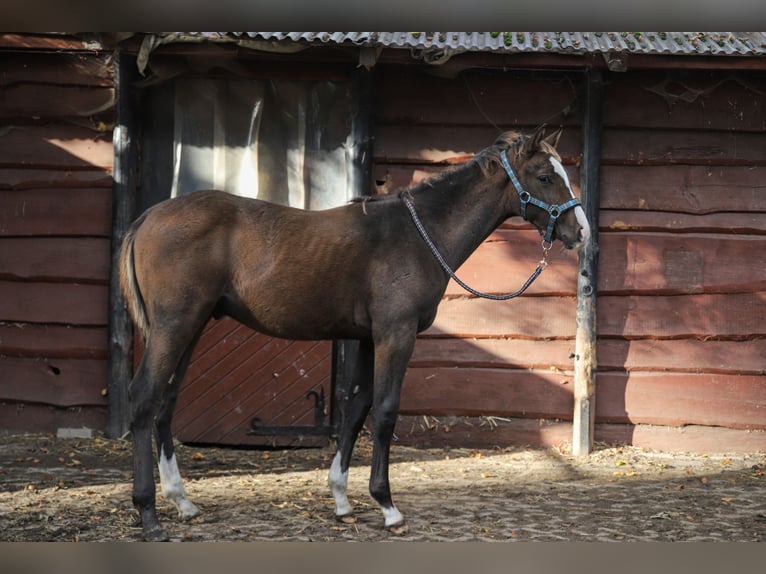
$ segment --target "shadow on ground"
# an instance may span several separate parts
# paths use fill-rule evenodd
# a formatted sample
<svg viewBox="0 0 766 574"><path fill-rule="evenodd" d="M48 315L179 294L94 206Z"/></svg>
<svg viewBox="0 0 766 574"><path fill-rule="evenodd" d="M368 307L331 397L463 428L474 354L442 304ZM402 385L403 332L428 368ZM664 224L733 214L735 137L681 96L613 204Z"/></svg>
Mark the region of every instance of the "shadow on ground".
<svg viewBox="0 0 766 574"><path fill-rule="evenodd" d="M652 452L637 448L600 446L590 457L579 461L565 449L535 449L519 447L499 450L427 449L393 446L390 474L395 501L410 523L409 534L396 538L382 529L382 516L367 493L371 445L363 436L357 446L349 479L349 494L359 517L354 525L336 523L326 478L333 453L331 449L245 450L178 445L179 465L190 497L204 513L188 522L177 522L172 507L159 497L158 511L173 541L242 540L383 541L522 540L563 541L766 541L766 454L700 455ZM131 449L129 441L102 439L60 439L45 435L0 435L0 541L140 541L141 535L131 503Z"/></svg>

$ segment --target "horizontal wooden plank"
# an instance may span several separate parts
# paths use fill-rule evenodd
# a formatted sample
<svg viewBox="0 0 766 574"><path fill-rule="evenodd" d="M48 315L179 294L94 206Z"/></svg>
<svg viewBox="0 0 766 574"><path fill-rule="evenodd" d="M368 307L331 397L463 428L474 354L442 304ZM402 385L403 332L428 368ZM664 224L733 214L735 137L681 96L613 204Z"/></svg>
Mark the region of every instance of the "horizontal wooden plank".
<svg viewBox="0 0 766 574"><path fill-rule="evenodd" d="M102 132L68 124L52 124L44 126L17 126L0 132L0 164L6 167L44 168L48 169L111 168L114 162L114 151L111 131Z"/></svg>
<svg viewBox="0 0 766 574"><path fill-rule="evenodd" d="M111 258L110 239L106 238L33 238L0 238L0 279L64 282L83 282L108 284Z"/></svg>
<svg viewBox="0 0 766 574"><path fill-rule="evenodd" d="M36 403L62 407L89 405L106 405L107 401L105 394L107 375L107 360L89 359L38 359L7 357L0 357L0 400Z"/></svg>
<svg viewBox="0 0 766 574"><path fill-rule="evenodd" d="M417 163L421 164L462 161L493 144L498 134L497 129L490 125L478 126L386 125L376 126L376 132L373 161L378 164L389 163ZM576 157L580 154L582 137L580 128L573 127L562 134L558 149L567 163L574 163Z"/></svg>
<svg viewBox="0 0 766 574"><path fill-rule="evenodd" d="M702 215L718 212L766 212L766 169L762 166L695 166L689 165L661 166L615 166L603 165L601 171L600 194L600 209L664 211Z"/></svg>
<svg viewBox="0 0 766 574"><path fill-rule="evenodd" d="M573 354L575 350L575 340L532 340L501 338L484 339L470 338L440 338L434 339L420 336L417 340L410 363L410 368L443 367L505 368L514 369L564 370L573 368Z"/></svg>
<svg viewBox="0 0 766 574"><path fill-rule="evenodd" d="M747 429L766 429L766 376L674 373L645 373L599 372L597 376L596 407L596 421L679 426L689 424L713 425ZM407 372L402 393L401 414L487 416L572 419L573 406L572 373L531 370L476 368L411 367Z"/></svg>
<svg viewBox="0 0 766 574"><path fill-rule="evenodd" d="M112 190L108 188L79 188L6 190L0 189L0 236L56 236L69 235L110 237L111 233Z"/></svg>
<svg viewBox="0 0 766 574"><path fill-rule="evenodd" d="M0 280L0 291L3 295L0 299L0 321L9 322L49 323L77 325L102 326L107 325L108 297L108 285L98 285L5 281Z"/></svg>
<svg viewBox="0 0 766 574"><path fill-rule="evenodd" d="M145 83L150 86L158 78L195 77L220 77L227 73L242 80L258 80L319 81L350 82L352 68L358 61L358 57L353 51L317 54L311 51L305 51L298 57L288 54L278 55L274 53L250 51L245 59L239 48L233 45L226 46L221 43L204 45L191 43L174 43L152 53L151 61L152 78ZM137 36L128 41L120 40L121 47L127 52L138 51L142 39Z"/></svg>
<svg viewBox="0 0 766 574"><path fill-rule="evenodd" d="M0 169L0 190L17 190L63 188L111 188L114 183L110 167L106 169L99 168L84 170L53 170L32 168L28 169Z"/></svg>
<svg viewBox="0 0 766 574"><path fill-rule="evenodd" d="M55 325L40 325L20 323L0 323L0 355L9 356L43 357L52 358L77 358L106 359L108 334L106 327L79 327Z"/></svg>
<svg viewBox="0 0 766 574"><path fill-rule="evenodd" d="M458 415L475 416L479 415L518 416L529 418L571 418L573 406L573 387L570 376L547 370L521 370L486 368L474 368L412 367L407 370L402 390L400 413L405 414L438 415Z"/></svg>
<svg viewBox="0 0 766 574"><path fill-rule="evenodd" d="M766 339L735 341L699 340L636 340L602 339L598 341L597 358L599 369L634 371L653 371L724 374L761 375L766 374Z"/></svg>
<svg viewBox="0 0 766 574"><path fill-rule="evenodd" d="M455 271L458 277L475 289L492 294L499 294L513 292L520 288L536 268L543 255L539 233L532 229L520 230L498 229ZM575 252L554 248L548 259L549 265L528 290L527 294L568 295L575 295L577 287L577 274L578 258ZM460 295L467 295L466 291L451 279L446 290L447 296Z"/></svg>
<svg viewBox="0 0 766 574"><path fill-rule="evenodd" d="M646 373L598 372L597 379L596 418L603 422L625 422L677 426L693 424L745 429L766 429L766 375L731 375L676 373Z"/></svg>
<svg viewBox="0 0 766 574"><path fill-rule="evenodd" d="M611 128L604 128L602 135L602 162L606 164L661 165L670 165L679 163L714 166L729 165L748 166L752 165L765 166L766 160L762 152L766 143L766 132L733 132L695 131L664 129L642 130Z"/></svg>
<svg viewBox="0 0 766 574"><path fill-rule="evenodd" d="M0 87L23 83L91 86L114 87L114 67L112 54L106 53L68 53L0 52L0 66L3 70L0 80Z"/></svg>
<svg viewBox="0 0 766 574"><path fill-rule="evenodd" d="M602 162L606 165L654 166L684 164L712 167L723 166L766 166L766 161L761 152L766 142L766 136L761 132L728 132L688 131L667 129L645 130L614 129L604 129L603 135ZM383 125L376 127L375 163L425 163L448 162L467 157L491 145L498 133L492 127L411 125ZM558 150L568 163L573 163L581 153L582 137L580 127L573 126L562 134Z"/></svg>
<svg viewBox="0 0 766 574"><path fill-rule="evenodd" d="M0 33L0 47L7 48L22 49L38 49L46 51L57 50L80 50L92 53L94 49L93 45L89 42L71 35L44 33Z"/></svg>
<svg viewBox="0 0 766 574"><path fill-rule="evenodd" d="M678 128L721 130L766 131L766 83L761 73L740 71L702 71L691 73L685 70L633 70L629 73L613 76L605 85L603 122L607 127Z"/></svg>
<svg viewBox="0 0 766 574"><path fill-rule="evenodd" d="M689 295L673 296L599 296L597 305L598 331L600 337L647 338L722 338L741 339L766 336L766 291L758 293Z"/></svg>
<svg viewBox="0 0 766 574"><path fill-rule="evenodd" d="M694 452L703 454L722 453L763 453L766 449L766 431L733 429L713 426L689 425L682 427L674 427L651 425L616 425L603 423L595 426L595 439L610 444L631 444L642 448L670 452Z"/></svg>
<svg viewBox="0 0 766 574"><path fill-rule="evenodd" d="M560 447L572 442L572 422L542 419L453 416L399 415L395 431L397 439L396 444L426 448L504 448L519 445L537 447Z"/></svg>
<svg viewBox="0 0 766 574"><path fill-rule="evenodd" d="M111 119L114 113L115 99L115 91L113 87L92 86L74 86L18 84L2 87L3 105L0 109L0 119L5 121L22 120L57 119L75 117Z"/></svg>
<svg viewBox="0 0 766 574"><path fill-rule="evenodd" d="M58 428L88 428L100 431L106 429L107 417L107 408L103 406L81 406L69 408L56 408L48 405L30 404L10 402L0 402L0 418L3 422L2 427L2 432L22 432L56 434Z"/></svg>
<svg viewBox="0 0 766 574"><path fill-rule="evenodd" d="M571 74L498 70L465 70L456 77L439 76L439 69L400 66L395 68L382 68L376 80L377 97L382 104L375 110L375 126L390 124L420 124L492 126L493 123L506 129L516 126L537 126L544 117L553 125L568 125L579 122L582 116L577 111L581 74L576 72Z"/></svg>
<svg viewBox="0 0 766 574"><path fill-rule="evenodd" d="M746 341L686 340L642 340L602 339L597 342L598 369L610 370L762 375L766 374L766 338ZM535 369L555 372L572 370L574 365L575 340L530 340L505 338L481 339L444 338L434 339L420 337L416 343L410 366L420 368L426 367Z"/></svg>
<svg viewBox="0 0 766 574"><path fill-rule="evenodd" d="M492 337L497 336L544 339L557 338L574 338L575 332L576 297L539 297L523 296L504 302L473 298L448 299L441 302L433 325L423 333L428 336Z"/></svg>
<svg viewBox="0 0 766 574"><path fill-rule="evenodd" d="M718 338L741 339L766 336L766 292L750 293L661 296L628 296L600 295L598 301L598 332L601 337L644 338ZM574 338L576 297L537 297L523 296L510 301L500 302L474 298L447 299L441 302L434 324L424 332L426 336L498 337L545 339L558 338Z"/></svg>
<svg viewBox="0 0 766 574"><path fill-rule="evenodd" d="M572 422L539 419L468 417L447 417L439 418L411 415L399 417L396 428L397 444L420 447L491 448L502 448L518 445L529 447L566 447L572 443ZM753 453L766 451L766 431L754 431L695 425L676 427L648 425L597 423L594 430L595 441L609 445L627 445L667 452L721 453Z"/></svg>
<svg viewBox="0 0 766 574"><path fill-rule="evenodd" d="M264 447L272 449L295 448L330 448L335 442L327 435L320 435L316 436L300 434L296 434L268 436L258 436L241 433L232 437L226 437L215 443L217 445L227 446L241 448ZM183 441L188 444L210 444L196 441Z"/></svg>
<svg viewBox="0 0 766 574"><path fill-rule="evenodd" d="M627 231L681 233L719 233L761 235L766 235L766 214L754 212L744 213L740 212L720 213L697 215L669 212L618 210L608 210L602 209L599 214L599 227L602 232Z"/></svg>
<svg viewBox="0 0 766 574"><path fill-rule="evenodd" d="M478 128L470 127L397 126L377 126L373 162L378 163L398 163L409 162L426 163L447 162L464 159L491 145L497 134L496 130L490 126Z"/></svg>
<svg viewBox="0 0 766 574"><path fill-rule="evenodd" d="M766 291L766 236L737 236L716 234L616 233L603 233L599 240L601 253L598 272L598 290L602 294L635 293L673 294L722 292L733 293L744 293L756 291ZM761 216L766 221L766 213Z"/></svg>

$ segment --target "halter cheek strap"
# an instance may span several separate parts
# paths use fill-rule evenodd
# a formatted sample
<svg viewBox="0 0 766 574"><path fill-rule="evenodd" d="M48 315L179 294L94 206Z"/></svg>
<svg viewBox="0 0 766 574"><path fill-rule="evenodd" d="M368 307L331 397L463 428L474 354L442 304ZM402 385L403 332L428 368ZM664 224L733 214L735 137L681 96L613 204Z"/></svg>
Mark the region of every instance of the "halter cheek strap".
<svg viewBox="0 0 766 574"><path fill-rule="evenodd" d="M507 153L505 150L501 154L501 162L509 178L513 184L520 198L520 215L527 221L526 210L528 203L534 205L548 212L549 214L549 221L545 234L540 230L541 235L543 235L544 241L550 245L552 242L552 236L556 222L559 216L571 209L581 204L580 199L574 198L564 203L557 205L548 204L531 196L528 192L524 190L508 160Z"/></svg>

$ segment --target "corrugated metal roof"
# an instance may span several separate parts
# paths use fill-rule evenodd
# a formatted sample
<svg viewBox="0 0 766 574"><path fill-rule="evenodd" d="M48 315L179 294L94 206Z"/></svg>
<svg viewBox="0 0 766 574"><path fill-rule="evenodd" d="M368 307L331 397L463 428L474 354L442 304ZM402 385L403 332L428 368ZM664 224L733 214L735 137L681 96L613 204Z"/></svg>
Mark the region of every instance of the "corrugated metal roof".
<svg viewBox="0 0 766 574"><path fill-rule="evenodd" d="M292 42L308 45L331 44L411 49L455 54L463 52L552 53L577 54L619 52L641 54L668 55L758 56L766 55L766 32L225 32L174 33L181 37L219 41L262 41L276 43Z"/></svg>

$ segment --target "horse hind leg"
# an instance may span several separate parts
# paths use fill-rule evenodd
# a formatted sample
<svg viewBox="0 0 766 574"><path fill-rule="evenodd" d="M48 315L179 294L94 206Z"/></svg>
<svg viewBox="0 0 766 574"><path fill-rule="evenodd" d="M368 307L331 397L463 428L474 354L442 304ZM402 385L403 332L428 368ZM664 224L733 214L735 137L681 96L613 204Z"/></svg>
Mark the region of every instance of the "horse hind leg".
<svg viewBox="0 0 766 574"><path fill-rule="evenodd" d="M178 512L178 519L187 520L199 515L200 511L187 497L178 466L171 429L172 417L175 408L180 386L189 363L194 348L199 338L199 334L187 349L169 383L164 388L162 400L156 420L156 437L159 474L162 494L165 499L173 503Z"/></svg>
<svg viewBox="0 0 766 574"><path fill-rule="evenodd" d="M144 539L148 541L166 541L169 537L157 518L156 503L156 486L154 481L152 447L152 432L157 427L158 441L167 463L163 470L171 482L178 475L170 433L170 418L181 379L173 380L178 370L181 375L186 365L186 345L182 341L194 340L194 336L184 337L180 330L169 328L161 332L156 331L149 334L144 355L134 377L129 386L129 394L131 413L131 431L133 443L133 502L140 514ZM160 423L155 422L157 416Z"/></svg>
<svg viewBox="0 0 766 574"><path fill-rule="evenodd" d="M355 369L348 395L344 399L342 410L341 430L337 450L329 472L328 481L335 503L335 510L336 520L349 524L356 521L347 493L348 474L352 452L358 435L369 412L372 402L373 347L370 341L361 341L359 348Z"/></svg>
<svg viewBox="0 0 766 574"><path fill-rule="evenodd" d="M148 541L168 541L168 535L159 522L156 509L156 490L153 471L152 440L153 421L161 396L162 385L166 384L173 371L154 367L152 344L148 344L144 356L134 377L129 386L129 394L131 409L131 431L133 446L133 486L132 501L140 515L144 539Z"/></svg>

